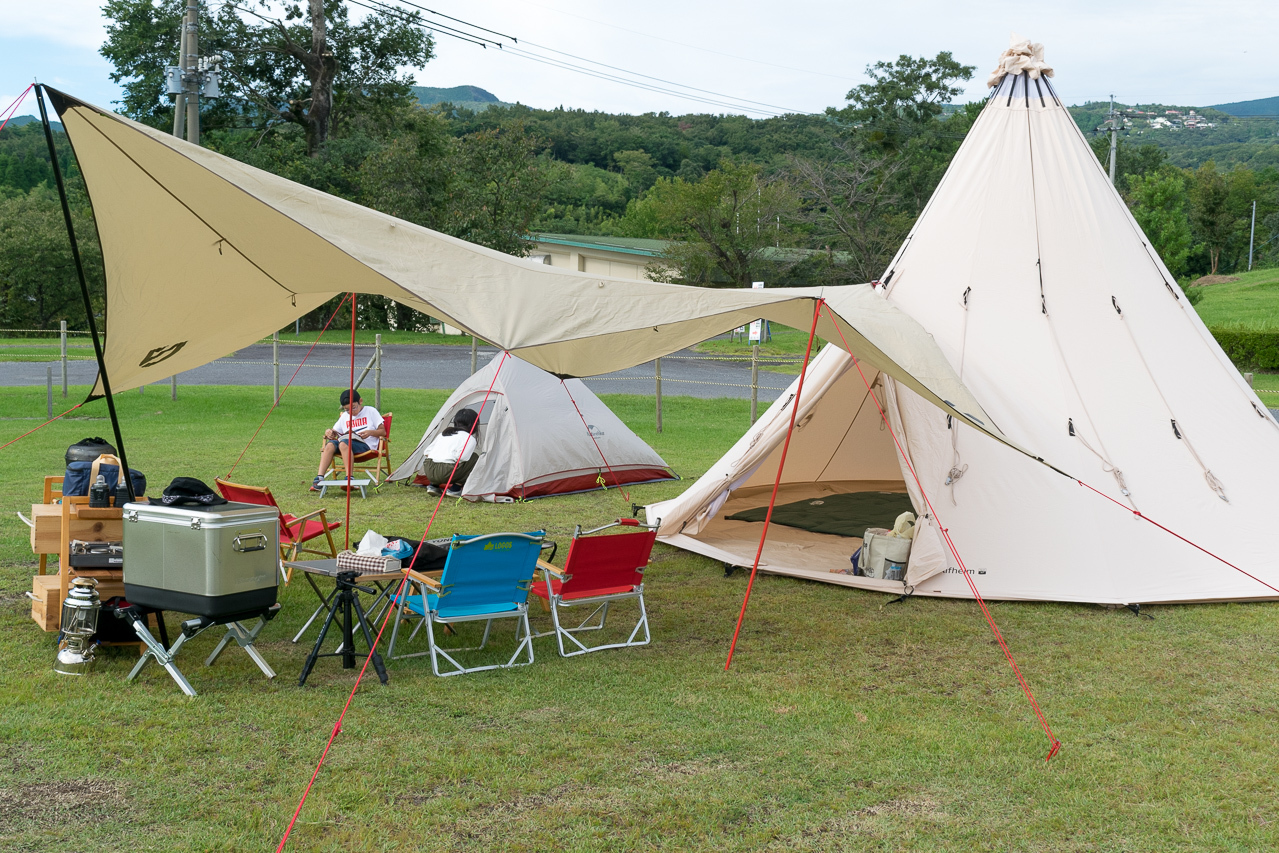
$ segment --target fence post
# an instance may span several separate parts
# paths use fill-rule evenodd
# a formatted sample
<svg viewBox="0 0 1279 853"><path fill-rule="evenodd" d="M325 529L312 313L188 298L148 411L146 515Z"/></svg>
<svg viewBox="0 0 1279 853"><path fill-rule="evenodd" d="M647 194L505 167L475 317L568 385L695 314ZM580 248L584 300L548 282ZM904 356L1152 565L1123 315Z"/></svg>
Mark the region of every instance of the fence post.
<svg viewBox="0 0 1279 853"><path fill-rule="evenodd" d="M477 338L472 335L470 359L470 373L472 376L476 372L477 366Z"/></svg>
<svg viewBox="0 0 1279 853"><path fill-rule="evenodd" d="M752 345L751 364L751 391L750 424L753 425L757 419L758 391L758 368L759 348L759 344Z"/></svg>
<svg viewBox="0 0 1279 853"><path fill-rule="evenodd" d="M52 365L47 365L47 416L50 421L53 417L53 369Z"/></svg>
<svg viewBox="0 0 1279 853"><path fill-rule="evenodd" d="M1243 373L1243 375L1249 387L1251 388L1253 387L1254 377L1253 373L1249 372Z"/></svg>
<svg viewBox="0 0 1279 853"><path fill-rule="evenodd" d="M177 399L177 374L171 375L171 399L176 402Z"/></svg>
<svg viewBox="0 0 1279 853"><path fill-rule="evenodd" d="M375 334L375 352L374 356L375 360L375 407L380 413L382 405L381 399L382 381L382 351L381 334Z"/></svg>
<svg viewBox="0 0 1279 853"><path fill-rule="evenodd" d="M660 357L655 360L656 415L656 432L661 434L663 430L662 409L662 392L661 361Z"/></svg>
<svg viewBox="0 0 1279 853"><path fill-rule="evenodd" d="M60 324L61 354L61 362L62 398L68 397L68 358L67 325L66 321L62 320Z"/></svg>
<svg viewBox="0 0 1279 853"><path fill-rule="evenodd" d="M273 334L273 381L274 403L278 404L280 397L279 372L279 333L277 329Z"/></svg>

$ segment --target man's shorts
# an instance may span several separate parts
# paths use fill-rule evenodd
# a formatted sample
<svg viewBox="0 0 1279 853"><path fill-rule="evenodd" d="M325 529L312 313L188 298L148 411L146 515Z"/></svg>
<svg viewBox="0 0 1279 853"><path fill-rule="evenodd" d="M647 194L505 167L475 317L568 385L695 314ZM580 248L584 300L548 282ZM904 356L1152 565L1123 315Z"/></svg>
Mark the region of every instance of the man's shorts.
<svg viewBox="0 0 1279 853"><path fill-rule="evenodd" d="M352 439L344 438L339 440L335 439L329 439L328 443L334 445L335 449L340 449L337 445L349 443L354 455L359 455L370 451L371 449L367 444L359 439Z"/></svg>

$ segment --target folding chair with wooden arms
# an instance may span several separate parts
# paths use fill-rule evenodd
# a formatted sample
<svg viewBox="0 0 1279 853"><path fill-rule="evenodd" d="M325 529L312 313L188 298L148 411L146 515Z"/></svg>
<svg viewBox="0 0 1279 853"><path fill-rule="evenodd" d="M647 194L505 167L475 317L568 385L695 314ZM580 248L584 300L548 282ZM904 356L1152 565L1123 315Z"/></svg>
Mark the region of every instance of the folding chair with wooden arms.
<svg viewBox="0 0 1279 853"><path fill-rule="evenodd" d="M286 586L291 580L292 569L284 567L283 563L296 561L299 554L311 554L319 556L336 557L337 551L332 532L341 527L342 522L328 522L325 509L321 508L300 516L285 513L279 506L269 488L234 483L218 478L215 483L223 497L230 501L273 507L280 513L280 572ZM303 547L305 544L322 536L327 540L327 550Z"/></svg>
<svg viewBox="0 0 1279 853"><path fill-rule="evenodd" d="M603 536L592 535L616 526L647 527L634 519L620 519L614 523L583 532L580 526L576 528L563 569L557 569L548 562L539 561L538 567L544 571L545 580L533 583L530 591L548 603L554 627L553 631L534 634L539 637L555 633L561 656L567 657L605 649L647 645L651 639L643 592L643 572L649 561L658 530L654 527L641 531ZM639 611L638 620L625 641L587 647L577 636L584 633L603 630L610 604L630 599L637 600ZM575 627L565 627L562 621L563 610L582 606L594 606L588 615ZM566 652L565 639L571 644ZM598 614L598 624L592 623Z"/></svg>
<svg viewBox="0 0 1279 853"><path fill-rule="evenodd" d="M476 536L454 536L449 545L449 553L439 581L413 570L408 571L408 589L395 600L398 610L386 658L393 659L430 655L434 675L447 676L531 664L534 659L527 610L527 598L546 531L528 533L499 533ZM493 620L514 618L516 649L505 663L466 667L454 657L460 652L474 652L484 648L490 636ZM471 621L485 621L484 633L478 646L441 649L435 633L436 627ZM428 647L426 651L398 655L394 652L401 623L414 615L422 619L409 640L425 625ZM441 673L441 659L451 668Z"/></svg>
<svg viewBox="0 0 1279 853"><path fill-rule="evenodd" d="M388 412L383 415L383 427L386 434L379 441L377 449L369 450L363 453L355 454L352 458L352 478L356 476L357 472L367 474L372 481L375 488L379 488L392 471L389 458L389 446L393 414ZM341 479L345 478L342 468L342 459L339 453L334 458L330 471Z"/></svg>

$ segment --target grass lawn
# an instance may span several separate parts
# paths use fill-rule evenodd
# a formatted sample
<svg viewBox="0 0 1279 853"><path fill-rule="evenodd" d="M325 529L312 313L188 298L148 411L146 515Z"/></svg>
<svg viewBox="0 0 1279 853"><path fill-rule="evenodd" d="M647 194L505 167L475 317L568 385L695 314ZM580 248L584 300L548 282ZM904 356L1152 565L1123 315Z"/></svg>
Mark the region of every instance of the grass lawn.
<svg viewBox="0 0 1279 853"><path fill-rule="evenodd" d="M975 850L1130 851L1264 850L1279 846L1276 682L1269 669L1279 645L1275 604L1151 607L1152 621L1121 610L1062 604L996 604L993 609L1064 748L1048 765L1046 741L974 603L923 599L888 605L888 596L761 575L731 673L722 666L747 579L740 572L727 580L716 562L658 545L646 584L654 637L650 647L562 660L542 638L532 667L437 680L425 658L393 662L388 686L366 678L289 842L289 851ZM219 629L193 640L178 662L201 696L189 701L158 667L126 684L131 655L107 651L93 676L77 679L51 673L55 639L33 625L25 596L36 564L16 513L39 499L41 476L61 471L65 446L87 435L111 436L103 402L97 402L6 449L0 508L0 850L259 851L277 845L355 680L334 658L321 659L304 689L295 684L309 646L289 642L315 604L301 579L282 591L283 610L258 645L280 676L271 683L234 647L210 669L200 665ZM132 465L147 472L154 495L173 477L225 475L269 407L270 389L183 387L176 403L165 394L124 394L119 400ZM301 512L321 502L307 491L320 430L335 418L331 389L292 389L236 469L235 479L272 486L284 507ZM655 436L649 399L618 396L605 400L686 478L704 472L745 428L747 402L665 398L665 433ZM574 524L597 524L626 513L626 499L611 491L510 505L445 504L430 535L544 528L565 545ZM390 487L352 505L354 533L420 534L434 504L422 490ZM398 415L394 457L401 460L447 392L393 391L387 406ZM4 441L43 422L44 390L0 389ZM629 498L641 504L680 493L685 483L633 487ZM322 503L341 518L346 501L332 494Z"/></svg>
<svg viewBox="0 0 1279 853"><path fill-rule="evenodd" d="M1204 294L1195 307L1205 324L1212 328L1279 329L1279 269L1271 268L1237 274L1238 281L1208 285L1200 288Z"/></svg>

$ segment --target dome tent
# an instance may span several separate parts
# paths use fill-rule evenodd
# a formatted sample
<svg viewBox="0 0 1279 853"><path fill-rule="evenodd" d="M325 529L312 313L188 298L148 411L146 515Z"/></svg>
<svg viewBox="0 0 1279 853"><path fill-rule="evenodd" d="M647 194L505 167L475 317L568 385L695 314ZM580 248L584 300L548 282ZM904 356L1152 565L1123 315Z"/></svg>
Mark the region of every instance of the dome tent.
<svg viewBox="0 0 1279 853"><path fill-rule="evenodd" d="M633 432L578 379L563 380L507 353L500 353L457 388L435 416L416 448L388 479L426 482L421 478L425 448L450 424L457 411L467 407L479 413L479 459L465 482L463 498L494 501L526 499L598 489L602 484L610 486L678 479L660 456Z"/></svg>

